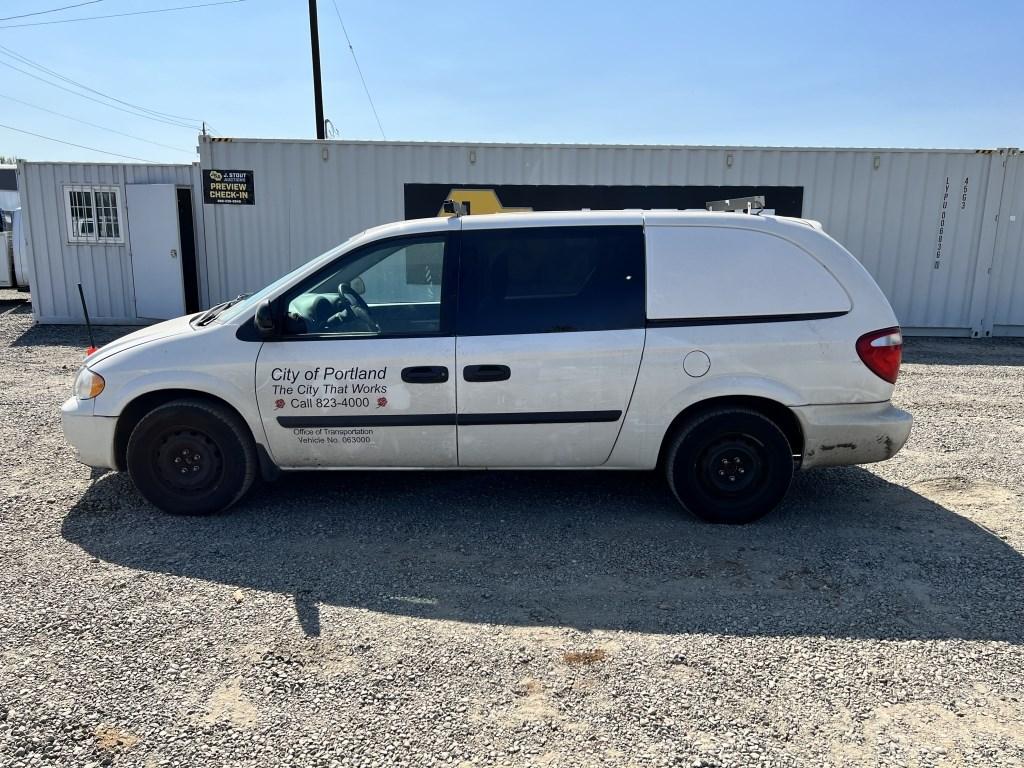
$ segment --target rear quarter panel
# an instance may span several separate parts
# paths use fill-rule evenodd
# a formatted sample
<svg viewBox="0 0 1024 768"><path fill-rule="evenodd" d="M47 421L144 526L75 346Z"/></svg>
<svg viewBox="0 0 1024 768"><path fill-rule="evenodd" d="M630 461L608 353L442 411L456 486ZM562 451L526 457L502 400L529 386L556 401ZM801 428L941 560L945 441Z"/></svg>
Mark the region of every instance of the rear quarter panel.
<svg viewBox="0 0 1024 768"><path fill-rule="evenodd" d="M822 320L733 325L649 328L635 391L609 464L614 466L651 468L655 466L666 431L677 415L689 407L707 399L726 396L752 396L766 398L790 407L812 404L877 402L889 399L892 387L869 371L858 358L854 346L856 328L847 316ZM698 349L710 357L710 369L701 377L690 377L683 368L685 355Z"/></svg>
<svg viewBox="0 0 1024 768"><path fill-rule="evenodd" d="M897 324L893 311L873 279L849 252L822 231L794 221L740 217L730 225L755 227L790 240L815 257L840 283L851 299L850 311L838 317L780 322L749 322L648 327L636 388L608 466L638 468L654 468L667 431L673 420L685 409L707 399L728 396L753 396L769 399L786 406L885 402L891 398L893 386L875 375L859 360L854 343L863 333ZM700 350L710 357L710 369L701 377L692 377L683 370L685 355Z"/></svg>

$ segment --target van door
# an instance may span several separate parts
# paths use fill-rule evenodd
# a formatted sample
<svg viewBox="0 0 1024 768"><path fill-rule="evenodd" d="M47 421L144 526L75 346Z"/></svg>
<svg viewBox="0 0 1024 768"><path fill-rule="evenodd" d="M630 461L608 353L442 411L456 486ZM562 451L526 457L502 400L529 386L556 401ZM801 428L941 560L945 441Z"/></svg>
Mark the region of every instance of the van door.
<svg viewBox="0 0 1024 768"><path fill-rule="evenodd" d="M455 387L455 341L453 333L454 282L447 277L454 265L445 233L390 238L374 242L346 254L308 278L274 302L284 327L279 339L264 342L257 361L255 386L257 401L274 461L281 467L435 467L456 466Z"/></svg>
<svg viewBox="0 0 1024 768"><path fill-rule="evenodd" d="M458 462L462 466L525 467L602 465L611 453L637 377L645 337L643 232L638 220L637 225L485 228L468 217L463 224L457 333Z"/></svg>

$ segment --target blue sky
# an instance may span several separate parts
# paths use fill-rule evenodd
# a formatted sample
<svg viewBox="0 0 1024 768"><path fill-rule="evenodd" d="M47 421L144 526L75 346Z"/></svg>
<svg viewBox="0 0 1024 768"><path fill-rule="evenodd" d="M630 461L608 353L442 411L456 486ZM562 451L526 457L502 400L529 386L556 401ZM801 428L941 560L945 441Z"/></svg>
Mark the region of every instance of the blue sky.
<svg viewBox="0 0 1024 768"><path fill-rule="evenodd" d="M832 146L988 147L1024 145L1024 85L1017 75L1024 4L1017 2L731 2L383 2L337 0L389 139L548 142ZM247 0L236 4L161 14L0 30L0 45L95 89L151 109L208 121L220 135L311 138L314 134L306 0ZM0 124L148 160L188 162L194 156L195 130L134 117L54 88L0 65ZM343 138L381 138L330 0L319 0L325 110ZM105 156L0 129L0 154L39 160L105 160ZM81 8L0 23L4 25L191 4L205 0L101 0ZM66 5L75 0L3 0L0 18ZM186 151L155 146L45 113L15 99ZM0 61L39 73L0 51Z"/></svg>

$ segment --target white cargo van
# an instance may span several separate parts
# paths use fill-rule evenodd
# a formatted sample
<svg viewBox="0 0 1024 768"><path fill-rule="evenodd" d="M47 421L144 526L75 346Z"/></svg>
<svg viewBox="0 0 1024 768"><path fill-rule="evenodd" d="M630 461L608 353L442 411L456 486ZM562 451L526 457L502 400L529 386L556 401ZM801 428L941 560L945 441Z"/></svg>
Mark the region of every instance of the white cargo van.
<svg viewBox="0 0 1024 768"><path fill-rule="evenodd" d="M89 356L61 413L65 434L85 464L128 471L144 497L167 512L211 514L240 500L258 475L270 479L280 470L379 468L592 468L660 470L683 507L707 521L738 523L761 517L784 497L795 469L879 461L892 457L908 438L912 417L889 403L901 361L902 338L890 306L866 270L813 221L730 213L628 211L500 214L405 221L368 230L250 296L130 334Z"/></svg>

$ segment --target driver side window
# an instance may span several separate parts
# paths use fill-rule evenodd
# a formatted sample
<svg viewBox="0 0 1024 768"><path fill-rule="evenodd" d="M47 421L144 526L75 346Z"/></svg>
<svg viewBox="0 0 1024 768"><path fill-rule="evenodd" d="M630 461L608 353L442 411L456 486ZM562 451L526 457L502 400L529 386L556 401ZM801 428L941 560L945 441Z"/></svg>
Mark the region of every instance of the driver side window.
<svg viewBox="0 0 1024 768"><path fill-rule="evenodd" d="M444 234L393 239L369 245L341 257L339 261L310 277L287 297L285 334L291 336L325 335L336 336L403 336L436 335L442 331L442 291L446 240Z"/></svg>

